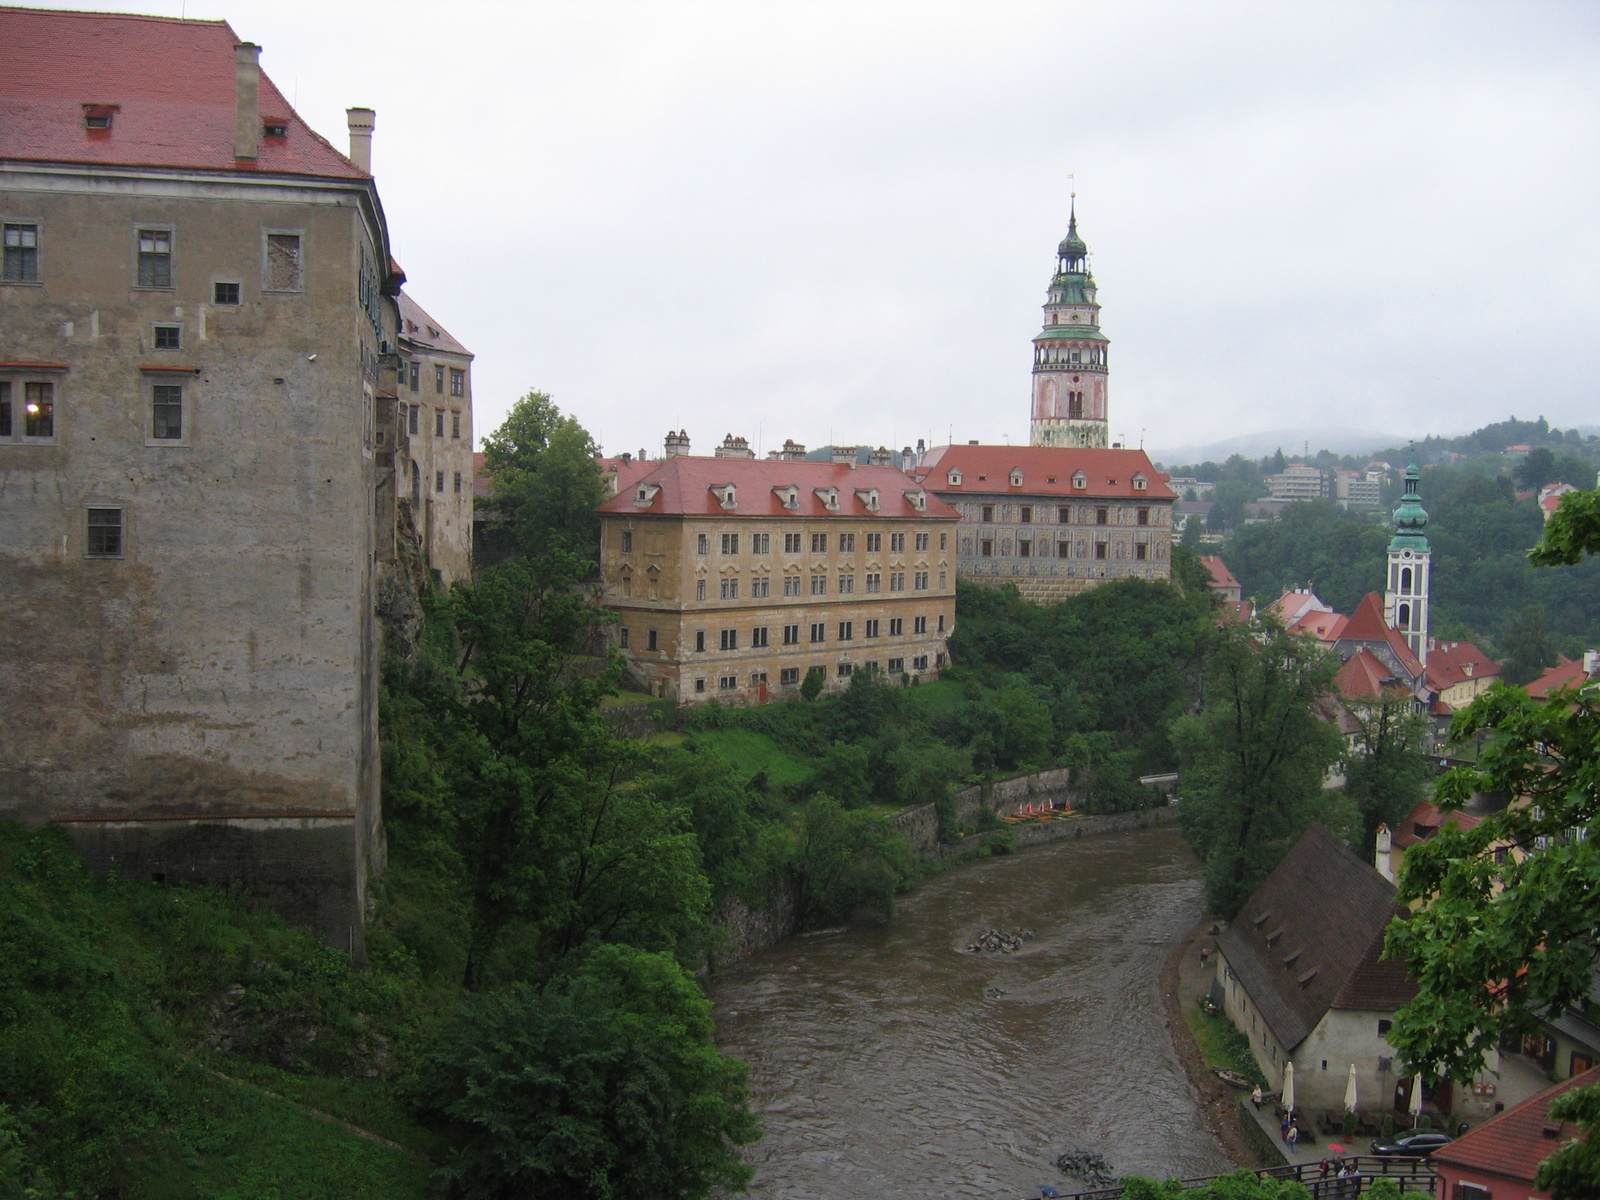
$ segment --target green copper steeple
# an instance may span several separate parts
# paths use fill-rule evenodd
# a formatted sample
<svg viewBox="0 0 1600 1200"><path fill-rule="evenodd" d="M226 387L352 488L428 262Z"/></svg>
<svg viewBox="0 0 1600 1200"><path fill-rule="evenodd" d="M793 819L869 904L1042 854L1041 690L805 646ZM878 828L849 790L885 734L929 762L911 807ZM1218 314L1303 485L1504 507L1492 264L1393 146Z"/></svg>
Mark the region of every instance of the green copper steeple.
<svg viewBox="0 0 1600 1200"><path fill-rule="evenodd" d="M1425 532L1429 520L1428 513L1422 505L1419 490L1420 475L1413 452L1404 476L1405 488L1400 505L1392 512L1395 531L1388 548L1391 553L1407 549L1420 553L1426 553L1431 549Z"/></svg>

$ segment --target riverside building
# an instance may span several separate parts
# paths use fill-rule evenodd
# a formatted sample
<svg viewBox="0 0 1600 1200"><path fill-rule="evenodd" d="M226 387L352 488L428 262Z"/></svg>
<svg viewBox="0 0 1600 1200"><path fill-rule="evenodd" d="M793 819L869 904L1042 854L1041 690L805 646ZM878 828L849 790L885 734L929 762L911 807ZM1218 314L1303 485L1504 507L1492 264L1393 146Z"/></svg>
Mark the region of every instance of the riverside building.
<svg viewBox="0 0 1600 1200"><path fill-rule="evenodd" d="M797 691L809 673L820 673L828 690L846 687L855 671L877 671L892 679L935 679L945 664L947 640L954 627L956 513L913 478L889 465L857 463L854 447L837 449L831 462L805 461L795 456L758 460L731 438L722 457L691 456L686 434L669 434L663 460L633 466L614 497L599 506L604 603L619 616L613 634L635 680L654 694L685 702L759 703Z"/></svg>

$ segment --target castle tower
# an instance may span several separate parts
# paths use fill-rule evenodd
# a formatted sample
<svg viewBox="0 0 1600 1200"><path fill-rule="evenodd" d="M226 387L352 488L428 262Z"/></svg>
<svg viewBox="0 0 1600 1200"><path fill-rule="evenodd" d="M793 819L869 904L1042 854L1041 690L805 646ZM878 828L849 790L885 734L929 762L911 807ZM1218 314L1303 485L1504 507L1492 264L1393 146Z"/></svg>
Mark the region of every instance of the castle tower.
<svg viewBox="0 0 1600 1200"><path fill-rule="evenodd" d="M1108 443L1107 387L1108 378L1107 339L1101 331L1095 284L1087 263L1087 247L1076 230L1075 197L1067 236L1058 247L1058 263L1044 307L1045 325L1034 341L1031 444L1042 446L1107 447Z"/></svg>
<svg viewBox="0 0 1600 1200"><path fill-rule="evenodd" d="M1388 545L1388 575L1385 596L1385 619L1390 626L1402 635L1421 663L1426 666L1428 635L1429 580L1431 552L1426 533L1428 515L1421 503L1418 489L1419 474L1413 454L1405 473L1405 490L1400 504L1393 513L1395 532Z"/></svg>

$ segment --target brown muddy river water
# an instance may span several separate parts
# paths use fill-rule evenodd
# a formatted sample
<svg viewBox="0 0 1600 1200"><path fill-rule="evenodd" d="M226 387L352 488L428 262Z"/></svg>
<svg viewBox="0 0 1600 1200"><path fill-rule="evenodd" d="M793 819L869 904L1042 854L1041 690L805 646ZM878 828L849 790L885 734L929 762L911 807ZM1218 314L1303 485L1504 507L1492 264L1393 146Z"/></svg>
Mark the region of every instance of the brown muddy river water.
<svg viewBox="0 0 1600 1200"><path fill-rule="evenodd" d="M1038 1196L1040 1183L1068 1192L1082 1187L1052 1165L1060 1152L1082 1148L1102 1154L1114 1173L1187 1177L1230 1169L1200 1116L1196 1097L1169 1040L1157 985L1161 964L1202 913L1198 866L1175 830L1163 829L1061 842L955 869L905 897L892 924L791 939L715 979L711 987L723 1047L751 1063L753 1094L767 1135L749 1153L757 1174L750 1194L772 1200ZM1034 930L1019 954L963 952L986 928Z"/></svg>

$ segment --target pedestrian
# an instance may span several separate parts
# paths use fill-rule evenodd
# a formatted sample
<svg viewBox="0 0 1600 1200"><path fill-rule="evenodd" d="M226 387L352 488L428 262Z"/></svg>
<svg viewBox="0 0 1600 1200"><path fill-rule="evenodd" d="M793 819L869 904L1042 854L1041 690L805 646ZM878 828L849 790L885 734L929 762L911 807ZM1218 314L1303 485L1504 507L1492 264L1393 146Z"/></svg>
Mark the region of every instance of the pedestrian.
<svg viewBox="0 0 1600 1200"><path fill-rule="evenodd" d="M1204 968L1207 964L1210 954L1210 947L1201 947L1199 959L1201 968Z"/></svg>
<svg viewBox="0 0 1600 1200"><path fill-rule="evenodd" d="M1280 1133L1282 1140L1287 1143L1288 1139L1288 1134L1291 1127L1291 1118L1287 1111L1280 1119Z"/></svg>
<svg viewBox="0 0 1600 1200"><path fill-rule="evenodd" d="M1324 1157L1319 1164L1319 1180L1325 1180L1329 1174L1330 1168L1330 1162L1328 1158Z"/></svg>
<svg viewBox="0 0 1600 1200"><path fill-rule="evenodd" d="M1291 1155L1294 1151L1298 1140L1298 1130L1297 1126L1291 1123L1288 1128L1285 1139L1291 1153Z"/></svg>
<svg viewBox="0 0 1600 1200"><path fill-rule="evenodd" d="M1255 1109L1259 1111L1264 1097L1259 1083L1254 1088L1251 1094L1250 1099Z"/></svg>

